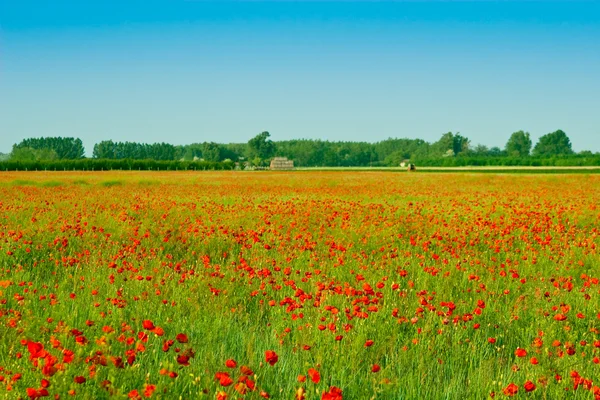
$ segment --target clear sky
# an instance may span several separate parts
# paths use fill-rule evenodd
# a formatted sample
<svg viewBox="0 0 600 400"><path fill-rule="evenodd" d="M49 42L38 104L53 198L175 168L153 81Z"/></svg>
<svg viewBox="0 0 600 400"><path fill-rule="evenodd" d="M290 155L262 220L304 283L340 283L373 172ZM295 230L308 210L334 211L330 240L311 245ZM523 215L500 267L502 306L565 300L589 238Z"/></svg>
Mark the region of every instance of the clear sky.
<svg viewBox="0 0 600 400"><path fill-rule="evenodd" d="M468 1L327 2L147 0L0 0L0 152L9 152L12 144L26 137L73 136L82 138L90 156L94 143L106 139L181 144L206 141L242 142L267 129L274 140L301 138L378 141L390 137L420 138L434 142L446 131L460 132L475 143L503 147L512 132L522 129L530 132L535 142L539 136L560 128L567 132L575 150L600 151L600 1Z"/></svg>

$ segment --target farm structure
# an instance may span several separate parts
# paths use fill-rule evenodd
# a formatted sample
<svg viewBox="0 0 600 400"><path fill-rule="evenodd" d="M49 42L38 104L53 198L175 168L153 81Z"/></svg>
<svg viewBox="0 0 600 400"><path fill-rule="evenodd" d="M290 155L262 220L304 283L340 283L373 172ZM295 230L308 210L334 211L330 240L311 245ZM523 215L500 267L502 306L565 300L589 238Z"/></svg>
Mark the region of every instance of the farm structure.
<svg viewBox="0 0 600 400"><path fill-rule="evenodd" d="M290 170L294 169L294 164L293 160L289 160L285 157L276 157L271 160L270 166L270 170Z"/></svg>

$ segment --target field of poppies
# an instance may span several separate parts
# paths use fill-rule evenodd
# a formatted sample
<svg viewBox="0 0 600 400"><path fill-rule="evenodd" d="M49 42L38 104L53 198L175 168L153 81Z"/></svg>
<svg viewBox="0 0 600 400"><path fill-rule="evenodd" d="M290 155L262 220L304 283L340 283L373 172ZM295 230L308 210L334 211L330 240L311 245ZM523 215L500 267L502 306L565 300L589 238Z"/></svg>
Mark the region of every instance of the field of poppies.
<svg viewBox="0 0 600 400"><path fill-rule="evenodd" d="M427 174L396 172L226 172L96 172L0 173L0 399L62 398L183 399L450 399L465 398L600 399L600 175Z"/></svg>

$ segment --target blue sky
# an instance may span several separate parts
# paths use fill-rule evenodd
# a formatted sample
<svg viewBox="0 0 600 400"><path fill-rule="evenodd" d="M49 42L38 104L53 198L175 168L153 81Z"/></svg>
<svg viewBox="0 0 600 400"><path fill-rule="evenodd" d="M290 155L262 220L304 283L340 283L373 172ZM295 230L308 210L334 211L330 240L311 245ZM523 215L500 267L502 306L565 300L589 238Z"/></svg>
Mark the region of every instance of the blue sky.
<svg viewBox="0 0 600 400"><path fill-rule="evenodd" d="M325 2L132 0L128 1L102 0L0 0L0 152L9 152L12 144L26 137L55 136L81 136L90 156L93 144L105 139L182 144L203 141L244 142L265 129L277 140L308 138L375 141L393 137L409 137L435 141L446 131L460 132L475 143L503 147L511 133L521 129L531 132L534 142L541 135L561 128L568 133L575 150L600 150L600 1L468 1Z"/></svg>

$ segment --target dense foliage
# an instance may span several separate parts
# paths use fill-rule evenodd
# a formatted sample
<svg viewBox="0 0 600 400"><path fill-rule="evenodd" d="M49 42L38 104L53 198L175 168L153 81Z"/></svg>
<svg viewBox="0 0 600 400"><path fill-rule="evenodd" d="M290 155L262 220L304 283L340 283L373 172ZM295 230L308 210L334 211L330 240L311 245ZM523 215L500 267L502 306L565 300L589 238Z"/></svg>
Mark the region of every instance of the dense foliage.
<svg viewBox="0 0 600 400"><path fill-rule="evenodd" d="M532 142L530 138L530 133L522 131L517 131L512 134L508 141L506 145L506 155L514 157L521 157L528 156L530 153L532 145Z"/></svg>
<svg viewBox="0 0 600 400"><path fill-rule="evenodd" d="M541 137L533 150L533 154L539 156L543 156L568 155L573 153L570 140L564 131L558 129L557 131L547 134Z"/></svg>
<svg viewBox="0 0 600 400"><path fill-rule="evenodd" d="M175 160L177 155L176 146L166 143L156 143L152 144L129 142L114 142L110 140L98 143L94 146L93 153L93 158L102 159L127 159L142 160L147 159L168 161L169 160Z"/></svg>
<svg viewBox="0 0 600 400"><path fill-rule="evenodd" d="M17 161L11 160L0 162L0 171L71 171L75 170L96 171L123 170L134 170L169 171L184 170L232 170L236 165L230 161L217 162L209 161L177 161L141 160L123 159L119 160L99 159L81 159L79 160L50 160L28 161Z"/></svg>
<svg viewBox="0 0 600 400"><path fill-rule="evenodd" d="M77 138L47 137L41 138L31 138L25 139L19 143L13 145L12 158L16 159L27 160L52 159L80 159L84 157L85 151L81 139Z"/></svg>
<svg viewBox="0 0 600 400"><path fill-rule="evenodd" d="M561 129L541 137L533 149L530 133L522 131L514 132L508 140L504 149L472 144L470 140L459 133L448 132L442 135L438 141L430 143L421 139L391 138L377 142L328 141L307 139L276 141L271 141L269 132L262 132L245 143L220 144L213 142L194 143L187 145L174 145L166 143L148 144L144 143L103 141L94 145L93 159L120 160L137 160L137 165L131 169L152 169L155 161L173 162L180 161L192 161L217 162L229 161L245 163L255 166L267 166L273 156L290 158L297 167L375 167L398 166L405 161L424 166L600 166L600 154L587 151L576 153L572 150L570 139ZM23 162L42 162L81 158L83 148L79 139L43 138L39 139L28 139L14 146L10 160ZM70 142L77 151L69 153L65 150ZM71 169L68 163L54 168L61 169ZM0 168L8 168L4 162ZM185 169L185 167L176 167L170 169Z"/></svg>

